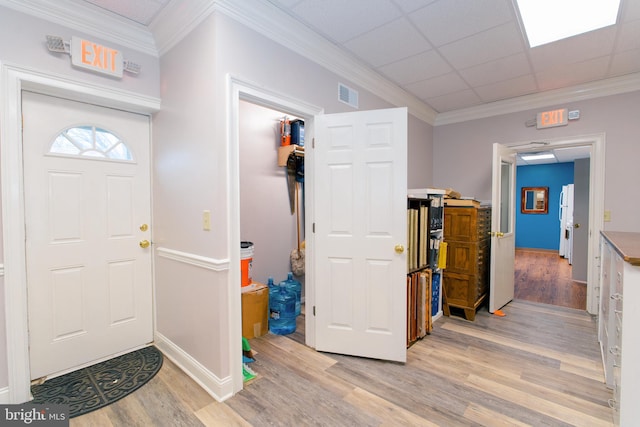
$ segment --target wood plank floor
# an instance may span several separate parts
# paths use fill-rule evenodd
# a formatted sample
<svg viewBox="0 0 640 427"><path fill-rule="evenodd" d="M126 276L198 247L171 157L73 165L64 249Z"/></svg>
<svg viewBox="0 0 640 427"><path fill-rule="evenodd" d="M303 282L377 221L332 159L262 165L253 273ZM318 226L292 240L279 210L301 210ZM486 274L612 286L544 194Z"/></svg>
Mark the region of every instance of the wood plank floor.
<svg viewBox="0 0 640 427"><path fill-rule="evenodd" d="M408 362L403 364L316 352L304 345L304 318L300 316L296 333L288 336L267 335L250 340L252 347L258 353L252 367L259 375L239 393L223 403L216 402L168 360L152 381L133 394L103 409L71 420L71 426L409 426L612 426L611 412L606 402L613 396L604 384L594 319L584 311L516 300L504 307L505 317L492 316L482 306L473 323L454 316L442 318L435 323L433 333L408 349Z"/></svg>
<svg viewBox="0 0 640 427"><path fill-rule="evenodd" d="M557 251L549 251L530 249L523 249L517 248L515 254L515 298L518 299L586 310L586 283L577 282L572 280L572 268L567 259L560 257Z"/></svg>

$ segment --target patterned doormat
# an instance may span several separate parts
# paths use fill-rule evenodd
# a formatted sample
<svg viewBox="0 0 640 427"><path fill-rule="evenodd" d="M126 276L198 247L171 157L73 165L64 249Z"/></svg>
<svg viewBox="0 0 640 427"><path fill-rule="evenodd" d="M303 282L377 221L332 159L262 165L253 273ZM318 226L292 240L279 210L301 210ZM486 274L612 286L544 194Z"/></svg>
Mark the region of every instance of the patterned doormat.
<svg viewBox="0 0 640 427"><path fill-rule="evenodd" d="M34 400L30 403L39 404L49 403L69 405L69 418L79 416L108 405L126 396L139 388L152 379L162 366L163 358L161 352L154 347L150 346L49 380L42 384L32 386L31 390Z"/></svg>

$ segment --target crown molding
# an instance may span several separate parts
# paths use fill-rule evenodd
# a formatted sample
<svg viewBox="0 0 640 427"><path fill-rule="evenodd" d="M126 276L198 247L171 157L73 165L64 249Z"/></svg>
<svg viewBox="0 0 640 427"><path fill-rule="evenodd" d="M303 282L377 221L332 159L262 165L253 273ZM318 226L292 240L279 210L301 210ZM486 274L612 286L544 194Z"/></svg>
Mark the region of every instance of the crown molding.
<svg viewBox="0 0 640 427"><path fill-rule="evenodd" d="M435 122L437 112L418 99L395 84L391 82L310 29L270 3L262 0L244 0L240 2L235 0L215 0L219 10L228 16L259 32L272 40L289 48L295 52L318 64L396 106L401 107L407 107L411 114L431 124Z"/></svg>
<svg viewBox="0 0 640 427"><path fill-rule="evenodd" d="M163 55L184 38L193 30L217 8L217 2L214 0L171 0L160 12L148 26L154 37L158 50L159 56Z"/></svg>
<svg viewBox="0 0 640 427"><path fill-rule="evenodd" d="M553 90L519 97L468 108L437 114L434 126L452 124L485 118L554 105L563 104L636 91L640 90L640 72L619 77L612 78L561 89Z"/></svg>
<svg viewBox="0 0 640 427"><path fill-rule="evenodd" d="M0 5L17 11L85 33L152 56L157 57L158 53L153 36L147 28L130 20L104 10L89 3L67 0L0 0Z"/></svg>

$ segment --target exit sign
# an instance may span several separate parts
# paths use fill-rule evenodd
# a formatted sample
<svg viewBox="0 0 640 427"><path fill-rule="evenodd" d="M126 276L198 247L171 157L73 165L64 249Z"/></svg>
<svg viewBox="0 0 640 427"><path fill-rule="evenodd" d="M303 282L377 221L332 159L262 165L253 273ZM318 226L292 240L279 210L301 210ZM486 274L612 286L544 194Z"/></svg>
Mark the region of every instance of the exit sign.
<svg viewBox="0 0 640 427"><path fill-rule="evenodd" d="M123 76L123 57L121 52L115 49L87 40L76 37L72 37L71 44L71 50L72 64L79 67L92 70L96 72L122 78Z"/></svg>
<svg viewBox="0 0 640 427"><path fill-rule="evenodd" d="M536 123L537 129L550 128L548 127L564 126L568 124L568 108L560 109L537 113L537 119Z"/></svg>

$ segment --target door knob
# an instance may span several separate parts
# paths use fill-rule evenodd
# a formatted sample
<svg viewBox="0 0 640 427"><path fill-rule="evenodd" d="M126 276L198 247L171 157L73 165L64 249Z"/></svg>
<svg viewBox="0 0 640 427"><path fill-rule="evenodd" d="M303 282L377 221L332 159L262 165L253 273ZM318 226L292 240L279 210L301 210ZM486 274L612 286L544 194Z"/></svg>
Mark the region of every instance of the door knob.
<svg viewBox="0 0 640 427"><path fill-rule="evenodd" d="M143 248L148 248L150 246L150 242L147 240L143 240L139 242L140 247Z"/></svg>
<svg viewBox="0 0 640 427"><path fill-rule="evenodd" d="M140 227L139 226L140 230L144 232L148 230L148 226L147 224L143 224Z"/></svg>
<svg viewBox="0 0 640 427"><path fill-rule="evenodd" d="M575 229L580 228L580 224L578 223L577 222L574 226Z"/></svg>
<svg viewBox="0 0 640 427"><path fill-rule="evenodd" d="M397 244L394 249L396 253L400 254L404 252L404 246L400 244Z"/></svg>

